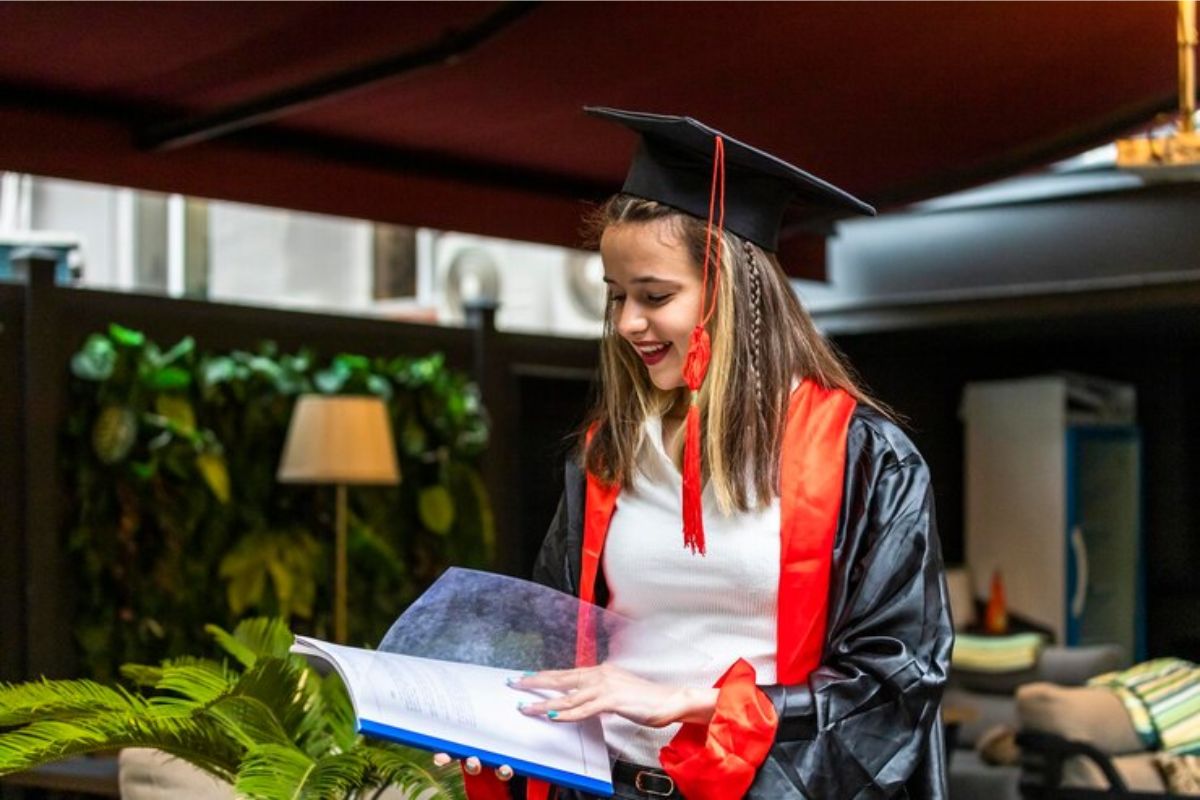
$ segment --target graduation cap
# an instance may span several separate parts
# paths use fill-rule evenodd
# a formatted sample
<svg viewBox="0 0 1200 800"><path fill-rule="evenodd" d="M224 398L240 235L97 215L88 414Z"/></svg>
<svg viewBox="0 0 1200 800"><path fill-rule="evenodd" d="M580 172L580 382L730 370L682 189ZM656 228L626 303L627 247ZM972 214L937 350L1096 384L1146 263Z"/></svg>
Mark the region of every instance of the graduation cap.
<svg viewBox="0 0 1200 800"><path fill-rule="evenodd" d="M785 212L793 207L800 215L825 217L840 212L874 215L876 209L843 190L768 153L733 138L690 117L657 114L600 107L584 107L587 114L618 123L640 134L641 140L621 191L641 198L657 201L705 220L709 215L712 195L715 141L723 140L726 185L724 227L768 251L777 251L779 232Z"/></svg>

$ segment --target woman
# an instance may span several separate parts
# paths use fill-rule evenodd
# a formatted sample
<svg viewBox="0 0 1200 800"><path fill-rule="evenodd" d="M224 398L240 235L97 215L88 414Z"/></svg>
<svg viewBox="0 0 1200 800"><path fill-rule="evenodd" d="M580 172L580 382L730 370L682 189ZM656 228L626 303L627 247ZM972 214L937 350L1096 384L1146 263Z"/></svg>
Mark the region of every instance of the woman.
<svg viewBox="0 0 1200 800"><path fill-rule="evenodd" d="M662 629L665 637L718 656L719 671L672 682L607 664L529 676L518 687L560 689L561 697L524 706L524 713L570 722L603 713L620 797L755 798L941 797L945 793L938 707L952 642L928 471L914 447L878 404L865 395L801 308L773 254L784 209L798 201L828 211L873 209L817 178L687 118L588 109L640 132L642 140L622 193L605 204L595 220L610 298L601 356L601 390L579 457L567 464L566 491L535 567L534 579ZM672 647L663 647L661 675L676 675ZM470 781L475 795L495 780L489 772Z"/></svg>

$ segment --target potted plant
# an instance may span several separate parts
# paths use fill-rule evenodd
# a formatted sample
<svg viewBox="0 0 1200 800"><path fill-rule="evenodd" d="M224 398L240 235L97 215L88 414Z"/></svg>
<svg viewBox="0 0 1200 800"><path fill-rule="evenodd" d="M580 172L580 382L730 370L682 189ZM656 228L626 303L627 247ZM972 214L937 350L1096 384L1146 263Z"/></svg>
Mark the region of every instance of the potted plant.
<svg viewBox="0 0 1200 800"><path fill-rule="evenodd" d="M172 658L155 665L126 664L120 671L134 687L133 691L88 680L44 680L0 686L0 775L21 771L64 758L131 747L152 747L188 762L231 784L238 796L258 800L296 798L373 798L389 786L400 786L404 797L459 799L465 797L458 769L433 767L429 754L357 736L353 708L337 675L321 676L301 658L287 653L294 637L281 619L255 618L241 622L231 633L211 624L206 629L225 656L220 660L191 657Z"/></svg>

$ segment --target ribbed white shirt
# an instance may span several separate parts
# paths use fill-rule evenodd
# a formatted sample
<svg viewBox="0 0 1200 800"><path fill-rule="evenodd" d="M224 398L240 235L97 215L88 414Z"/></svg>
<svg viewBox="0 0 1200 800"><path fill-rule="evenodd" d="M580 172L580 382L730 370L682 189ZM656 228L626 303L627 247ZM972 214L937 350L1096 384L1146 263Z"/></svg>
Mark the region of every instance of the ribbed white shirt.
<svg viewBox="0 0 1200 800"><path fill-rule="evenodd" d="M710 687L736 659L744 658L756 668L758 684L775 681L777 599L780 563L780 511L777 499L764 511L722 515L710 485L702 493L706 556L694 554L682 544L682 477L664 449L661 420L654 416L645 422L645 443L639 455L639 468L632 485L619 493L601 561L610 595L609 610L646 624L662 636L651 646L640 646L611 660L652 680L673 685ZM676 734L678 724L661 729L643 728L614 715L605 715L604 727L610 754L643 765L658 765L658 751Z"/></svg>

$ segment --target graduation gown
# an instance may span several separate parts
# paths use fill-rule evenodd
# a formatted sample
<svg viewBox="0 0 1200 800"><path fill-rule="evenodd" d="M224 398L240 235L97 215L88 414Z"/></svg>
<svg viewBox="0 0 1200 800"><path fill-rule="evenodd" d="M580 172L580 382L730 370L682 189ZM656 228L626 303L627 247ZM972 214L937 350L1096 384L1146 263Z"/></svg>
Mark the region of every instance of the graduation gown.
<svg viewBox="0 0 1200 800"><path fill-rule="evenodd" d="M752 687L754 695L724 689L707 736L702 726L687 726L663 753L676 759L667 772L696 769L693 784L714 798L733 794L713 785L736 786L751 800L791 798L945 798L943 733L938 709L953 641L928 469L914 446L896 425L868 407L843 406L846 418L819 430L815 448L802 431L813 407L798 408L794 394L784 452L784 492L788 492L787 458L808 458L810 471L829 455L819 448L844 448L844 463L822 473L840 480L840 499L829 511L829 537L816 545L827 549L827 575L817 575L816 587L825 584L824 602L812 599L814 583L795 577L804 572L808 534L788 542L786 503L782 499L784 533L781 560L778 684ZM608 597L599 558L614 497L571 460L566 466L564 493L534 568L534 580L606 606ZM801 494L820 484L820 474L794 477L792 490ZM729 671L744 684L748 665L738 660ZM689 746L689 752L667 753L678 743ZM809 619L813 608L823 611L823 619ZM820 492L837 500L836 488ZM804 497L801 506L820 498ZM688 783L677 781L686 796Z"/></svg>

